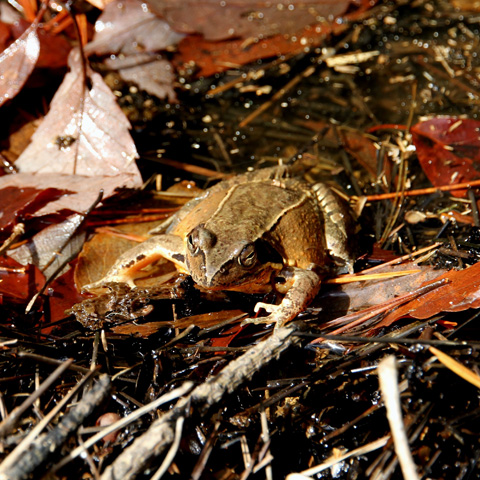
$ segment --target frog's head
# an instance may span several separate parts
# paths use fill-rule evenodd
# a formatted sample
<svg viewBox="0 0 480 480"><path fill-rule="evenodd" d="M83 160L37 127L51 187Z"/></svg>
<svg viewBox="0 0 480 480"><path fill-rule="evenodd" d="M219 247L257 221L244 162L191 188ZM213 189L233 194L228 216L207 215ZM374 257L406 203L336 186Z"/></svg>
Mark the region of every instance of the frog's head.
<svg viewBox="0 0 480 480"><path fill-rule="evenodd" d="M269 284L272 274L282 268L281 257L275 252L268 252L261 241L246 241L241 239L224 236L220 238L202 224L194 228L186 238L186 262L189 272L196 283L204 287L212 289L237 290L253 293L265 290L265 286Z"/></svg>

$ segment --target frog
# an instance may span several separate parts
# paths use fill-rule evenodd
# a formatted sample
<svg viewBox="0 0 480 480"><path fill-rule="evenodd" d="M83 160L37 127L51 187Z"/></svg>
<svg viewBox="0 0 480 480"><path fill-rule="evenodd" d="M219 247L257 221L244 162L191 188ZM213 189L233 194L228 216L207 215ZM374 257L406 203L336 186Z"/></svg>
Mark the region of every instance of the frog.
<svg viewBox="0 0 480 480"><path fill-rule="evenodd" d="M82 291L93 292L109 283L125 283L136 289L136 280L147 274L151 265L161 259L166 259L174 263L179 273L189 275L197 286L204 289L242 292L248 294L266 294L273 290L284 296L279 304L257 302L254 308L256 315L263 309L269 315L246 319L243 323L268 323L280 328L295 318L308 307L318 293L325 276L334 273L353 272L355 257L355 220L346 202L324 183L310 183L288 166L275 166L242 173L221 181L187 203L175 214L151 232L153 236L122 254L102 279L84 287Z"/></svg>

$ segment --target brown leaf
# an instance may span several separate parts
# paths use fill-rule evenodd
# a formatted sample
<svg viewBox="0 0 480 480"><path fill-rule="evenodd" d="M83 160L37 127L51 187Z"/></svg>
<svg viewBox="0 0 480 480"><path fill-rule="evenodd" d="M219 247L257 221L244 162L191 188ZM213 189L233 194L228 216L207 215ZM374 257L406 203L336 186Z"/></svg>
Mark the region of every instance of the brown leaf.
<svg viewBox="0 0 480 480"><path fill-rule="evenodd" d="M0 270L0 304L3 297L23 303L27 302L43 285L45 281L44 277L37 268L33 266L26 268L22 268L22 266L13 259L6 257L0 257L0 264L2 268Z"/></svg>
<svg viewBox="0 0 480 480"><path fill-rule="evenodd" d="M75 283L79 291L85 285L97 281L103 277L119 256L138 243L134 241L104 233L98 233L91 238L84 246L78 258L75 268Z"/></svg>
<svg viewBox="0 0 480 480"><path fill-rule="evenodd" d="M132 335L145 338L157 332L160 328L173 327L180 329L185 329L192 325L202 328L207 328L212 327L230 320L235 320L239 321L241 317L245 317L245 312L238 310L221 310L221 311L189 316L180 319L168 321L150 322L139 324L127 323L111 327L112 331L119 334ZM220 337L222 338L212 340L212 346L228 346L239 331L241 331L241 327L237 325L227 333L228 338Z"/></svg>
<svg viewBox="0 0 480 480"><path fill-rule="evenodd" d="M58 224L54 224L47 227L42 230L26 243L14 249L8 251L8 255L23 265L36 265L48 279L62 264L73 259L75 255L79 252L84 242L86 236L85 232L77 232L78 228L84 219L84 215L74 214Z"/></svg>
<svg viewBox="0 0 480 480"><path fill-rule="evenodd" d="M65 311L70 308L75 304L83 300L83 298L76 289L73 278L73 268L71 268L59 277L54 280L49 286L49 294L46 300L49 304L49 316L48 320L54 323L66 317ZM43 328L42 333L48 333Z"/></svg>
<svg viewBox="0 0 480 480"><path fill-rule="evenodd" d="M475 12L480 12L480 1L478 0L450 0L450 2L454 8L464 10Z"/></svg>
<svg viewBox="0 0 480 480"><path fill-rule="evenodd" d="M102 55L121 52L125 54L162 50L169 46L177 43L184 36L171 29L168 24L145 8L145 3L139 0L117 0L108 4L96 23L94 39L86 46L85 51L90 54Z"/></svg>
<svg viewBox="0 0 480 480"><path fill-rule="evenodd" d="M72 50L69 59L70 71L66 76L51 103L50 111L32 137L32 142L21 155L15 164L21 172L34 172L41 173L52 172L92 176L116 175L120 173L131 174L140 185L142 179L134 160L137 156L136 148L129 134L129 122L117 104L114 96L99 74L92 72L87 66L87 75L91 85L90 89L85 85L80 56L78 50Z"/></svg>
<svg viewBox="0 0 480 480"><path fill-rule="evenodd" d="M117 235L112 232L100 232L94 235L84 246L78 258L75 268L75 283L80 290L85 285L99 280L104 277L107 272L115 262L121 254L149 237L148 232L152 229L152 224L143 222L119 225L115 228ZM152 278L146 277L135 281L140 288L144 288L151 285L160 284L171 277L171 273L176 271L174 264L165 259L157 262L151 273Z"/></svg>
<svg viewBox="0 0 480 480"><path fill-rule="evenodd" d="M480 126L480 121L472 119L462 119L451 117L438 117L427 121L418 123L411 128L413 142L415 146L419 160L423 170L434 186L457 184L480 179L480 139L478 133ZM465 196L467 190L458 190L451 193L456 196Z"/></svg>
<svg viewBox="0 0 480 480"><path fill-rule="evenodd" d="M344 15L340 21L323 21L314 25L304 27L292 36L281 34L266 38L254 38L252 42L247 42L243 39L232 39L220 41L209 41L199 35L188 35L178 44L178 50L173 58L174 65L179 69L190 69L192 64L196 66L195 76L209 76L226 70L235 65L244 65L263 58L276 57L283 55L294 55L323 44L326 37L333 33L338 34L346 30L348 25L362 15L375 4L376 0L361 0L356 2L357 9Z"/></svg>
<svg viewBox="0 0 480 480"><path fill-rule="evenodd" d="M400 277L371 281L345 284L340 287L332 288L328 287L321 291L313 306L322 308L322 319L332 319L371 307L377 306L418 289L421 284L430 282L438 277L439 271L430 266L419 266L412 262L397 265L379 268L375 273L388 273L415 269L421 272Z"/></svg>
<svg viewBox="0 0 480 480"><path fill-rule="evenodd" d="M126 56L117 56L107 57L104 62L107 67L111 70L117 70L120 75L125 81L135 83L139 88L144 90L150 94L156 96L161 99L168 97L168 101L174 101L176 97L173 85L175 77L171 63L159 55L145 52Z"/></svg>
<svg viewBox="0 0 480 480"><path fill-rule="evenodd" d="M231 38L246 37L263 38L280 33L284 35L292 34L304 27L310 25L333 18L344 13L350 4L350 0L280 0L273 2L268 2L256 0L243 0L233 1L204 0L200 2L196 0L148 0L150 5L154 11L162 15L175 30L186 33L200 33L208 40L216 41Z"/></svg>
<svg viewBox="0 0 480 480"><path fill-rule="evenodd" d="M343 143L343 147L371 174L373 178L376 178L377 166L377 151L373 142L365 135L362 132L351 129L334 129L332 124L324 121L310 120L299 122L299 123L315 132L324 131L322 138L334 144Z"/></svg>
<svg viewBox="0 0 480 480"><path fill-rule="evenodd" d="M13 188L17 190L20 197L20 189L34 189L38 191L49 189L53 189L60 186L65 189L64 194L58 198L50 198L51 201L37 210L28 209L28 213L34 216L42 216L47 215L65 210L72 212L84 212L88 210L98 197L100 190L104 190L103 199L107 198L114 194L116 188L122 187L134 188L140 185L136 176L129 174L120 174L116 176L104 177L88 177L77 175L65 175L54 173L37 174L27 173L0 176L0 190L9 188Z"/></svg>
<svg viewBox="0 0 480 480"><path fill-rule="evenodd" d="M38 59L40 51L40 44L37 33L38 24L35 20L25 31L21 36L0 54L0 91L0 106L8 100L14 97L20 90L33 70Z"/></svg>
<svg viewBox="0 0 480 480"><path fill-rule="evenodd" d="M36 64L36 68L46 68L51 69L65 67L67 64L68 55L72 47L67 39L61 35L57 35L47 32L41 27L37 30L38 37L40 44L40 53ZM22 19L21 20L11 25L11 31L14 38L20 37L30 25L26 20Z"/></svg>
<svg viewBox="0 0 480 480"><path fill-rule="evenodd" d="M466 269L457 271L453 270L438 276L434 279L417 286L418 289L432 283L444 279L448 280L448 283L406 304L401 306L386 316L378 327L388 326L398 319L407 316L419 319L425 319L433 316L441 312L453 312L462 311L471 308L480 308L480 262Z"/></svg>
<svg viewBox="0 0 480 480"><path fill-rule="evenodd" d="M0 205L3 206L0 218L0 230L9 230L14 224L24 221L26 217L30 216L39 210L47 204L57 199L65 194L67 190L62 190L54 188L47 188L42 190L30 187L21 188L9 186L4 188L0 188ZM0 176L0 184L2 178Z"/></svg>
<svg viewBox="0 0 480 480"><path fill-rule="evenodd" d="M7 46L10 40L11 36L10 27L5 23L0 21L0 51L3 51Z"/></svg>

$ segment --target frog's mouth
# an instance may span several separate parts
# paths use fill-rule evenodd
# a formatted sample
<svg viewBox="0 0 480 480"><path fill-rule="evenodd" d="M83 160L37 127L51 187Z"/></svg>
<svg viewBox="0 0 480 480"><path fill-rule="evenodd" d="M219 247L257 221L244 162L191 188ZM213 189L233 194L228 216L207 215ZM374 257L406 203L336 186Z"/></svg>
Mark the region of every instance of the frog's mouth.
<svg viewBox="0 0 480 480"><path fill-rule="evenodd" d="M214 258L215 262L211 263L207 260L204 251L200 250L195 256L187 256L187 266L195 283L205 288L213 290L230 290L261 293L269 289L265 287L271 285L272 275L283 269L283 257L265 242L261 240L252 243L238 241L232 249L232 242L219 242L209 251L210 258Z"/></svg>
<svg viewBox="0 0 480 480"><path fill-rule="evenodd" d="M193 281L203 287L212 290L223 290L240 291L246 293L262 293L271 290L273 278L283 268L283 264L270 262L258 265L254 269L241 271L237 268L234 261L229 262L211 276L206 275L197 279L194 275L192 275Z"/></svg>

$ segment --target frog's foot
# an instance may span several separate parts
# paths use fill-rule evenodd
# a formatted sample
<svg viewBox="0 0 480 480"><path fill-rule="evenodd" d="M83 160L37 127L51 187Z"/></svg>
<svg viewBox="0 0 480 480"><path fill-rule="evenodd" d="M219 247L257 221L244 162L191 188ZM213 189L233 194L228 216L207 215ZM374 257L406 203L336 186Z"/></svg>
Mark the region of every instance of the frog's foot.
<svg viewBox="0 0 480 480"><path fill-rule="evenodd" d="M278 305L269 304L261 302L257 303L254 310L257 314L260 309L266 310L269 314L269 316L247 319L242 323L253 323L257 324L264 323L275 323L275 328L280 328L293 319L306 308L316 295L320 289L321 279L319 275L313 271L292 267L287 267L281 272L279 276L284 277L286 281L283 287L288 286L289 287L281 303Z"/></svg>
<svg viewBox="0 0 480 480"><path fill-rule="evenodd" d="M291 316L291 312L287 305L283 306L283 302L279 305L270 304L262 302L258 302L254 308L255 313L258 313L262 308L270 314L263 317L251 318L247 318L243 320L242 324L275 324L275 328L279 328L285 325L288 321L293 319L296 315Z"/></svg>

